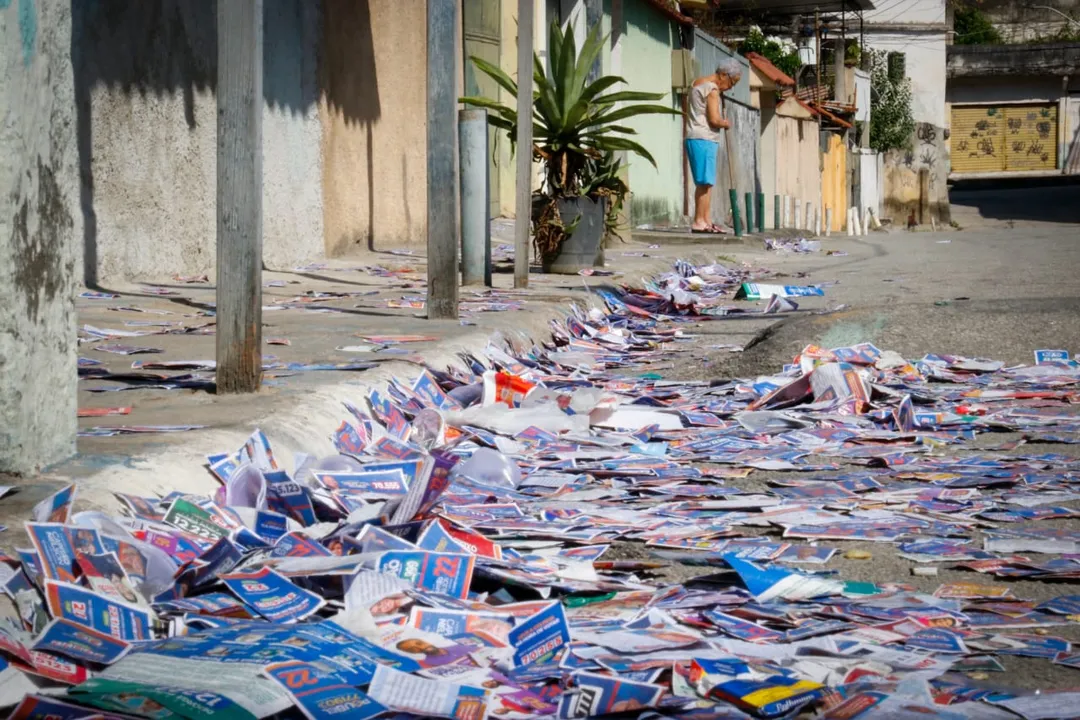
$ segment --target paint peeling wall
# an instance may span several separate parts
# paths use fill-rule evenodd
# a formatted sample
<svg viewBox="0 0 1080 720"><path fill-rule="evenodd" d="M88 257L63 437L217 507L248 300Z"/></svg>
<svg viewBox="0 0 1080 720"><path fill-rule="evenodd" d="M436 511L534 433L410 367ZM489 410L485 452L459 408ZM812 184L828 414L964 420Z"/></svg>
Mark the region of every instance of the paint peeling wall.
<svg viewBox="0 0 1080 720"><path fill-rule="evenodd" d="M69 51L71 23L69 0L0 0L0 181L0 309L0 471L26 472L74 454L76 425L76 357L74 295L76 268L74 245L82 224L78 211L78 166L75 134L72 70Z"/></svg>

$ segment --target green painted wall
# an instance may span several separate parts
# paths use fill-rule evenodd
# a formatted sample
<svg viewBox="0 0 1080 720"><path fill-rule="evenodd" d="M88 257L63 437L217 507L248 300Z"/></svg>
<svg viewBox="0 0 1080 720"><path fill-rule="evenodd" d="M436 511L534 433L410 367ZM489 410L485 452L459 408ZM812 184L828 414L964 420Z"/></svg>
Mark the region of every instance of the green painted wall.
<svg viewBox="0 0 1080 720"><path fill-rule="evenodd" d="M675 223L681 221L683 199L682 172L683 157L682 140L682 120L680 116L645 115L626 122L638 132L636 138L656 159L655 169L647 160L635 155L629 156L629 180L632 193L631 213L633 225ZM671 91L671 52L679 45L678 30L669 19L641 0L624 0L624 36L622 40L621 73L629 82L627 89L633 90L664 93L664 98L659 103L678 108Z"/></svg>

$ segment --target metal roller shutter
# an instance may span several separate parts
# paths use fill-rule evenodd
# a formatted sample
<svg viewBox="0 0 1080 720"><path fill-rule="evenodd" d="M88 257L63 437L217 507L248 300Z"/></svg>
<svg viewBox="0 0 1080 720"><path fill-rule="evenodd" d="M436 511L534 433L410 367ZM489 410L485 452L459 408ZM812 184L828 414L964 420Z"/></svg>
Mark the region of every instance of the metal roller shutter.
<svg viewBox="0 0 1080 720"><path fill-rule="evenodd" d="M1039 104L953 107L951 114L951 171L957 173L1006 172L1055 170L1057 166L1058 114L1056 104Z"/></svg>
<svg viewBox="0 0 1080 720"><path fill-rule="evenodd" d="M1004 106L1006 130L1006 171L1055 170L1057 163L1058 115L1056 105L1026 105L1022 106Z"/></svg>
<svg viewBox="0 0 1080 720"><path fill-rule="evenodd" d="M1005 151L1002 146L1005 134L1005 117L1000 108L981 106L977 107L953 107L951 114L951 171L957 173L999 172L1005 169Z"/></svg>

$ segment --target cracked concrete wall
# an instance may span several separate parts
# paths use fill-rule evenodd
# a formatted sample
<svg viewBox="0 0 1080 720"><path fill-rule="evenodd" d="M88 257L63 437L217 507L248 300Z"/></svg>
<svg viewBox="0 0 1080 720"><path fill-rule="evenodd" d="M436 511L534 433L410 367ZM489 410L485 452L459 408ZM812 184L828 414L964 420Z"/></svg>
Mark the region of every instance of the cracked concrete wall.
<svg viewBox="0 0 1080 720"><path fill-rule="evenodd" d="M71 24L69 0L0 0L0 188L5 189L0 198L0 471L27 472L70 456L75 452L77 375L74 297L76 270L75 239L81 235L82 220L78 212L78 163L75 133L72 66L69 51Z"/></svg>

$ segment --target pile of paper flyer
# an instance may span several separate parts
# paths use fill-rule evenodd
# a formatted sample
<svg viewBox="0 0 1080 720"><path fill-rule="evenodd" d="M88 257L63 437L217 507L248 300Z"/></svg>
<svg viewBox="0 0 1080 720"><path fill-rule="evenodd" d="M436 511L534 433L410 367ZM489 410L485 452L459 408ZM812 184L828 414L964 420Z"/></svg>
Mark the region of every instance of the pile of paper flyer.
<svg viewBox="0 0 1080 720"><path fill-rule="evenodd" d="M773 376L710 383L661 380L644 365L684 342L692 307L709 306L747 281L742 274L684 263L641 293L603 292L603 308L573 309L542 344L502 338L448 368L431 368L344 403L334 457L303 456L285 468L263 432L207 461L220 486L214 495L118 496L128 512L116 517L81 506L72 485L35 507L24 550L1 559L0 698L17 719L136 718L238 720L257 718L583 718L618 714L636 718L1063 718L1080 716L1080 692L1011 693L1005 666L1010 655L1080 669L1065 633L1080 620L1080 599L1065 582L1080 579L1080 533L1060 521L1078 514L1080 461L1039 447L1038 443L1080 443L1079 366L1062 352L1043 352L1031 367L937 354L914 360L875 347L807 348ZM847 579L827 564L850 540L892 545L924 575L963 569L968 575L919 591L908 576L877 583ZM1031 602L992 577L1058 582L1053 599Z"/></svg>

